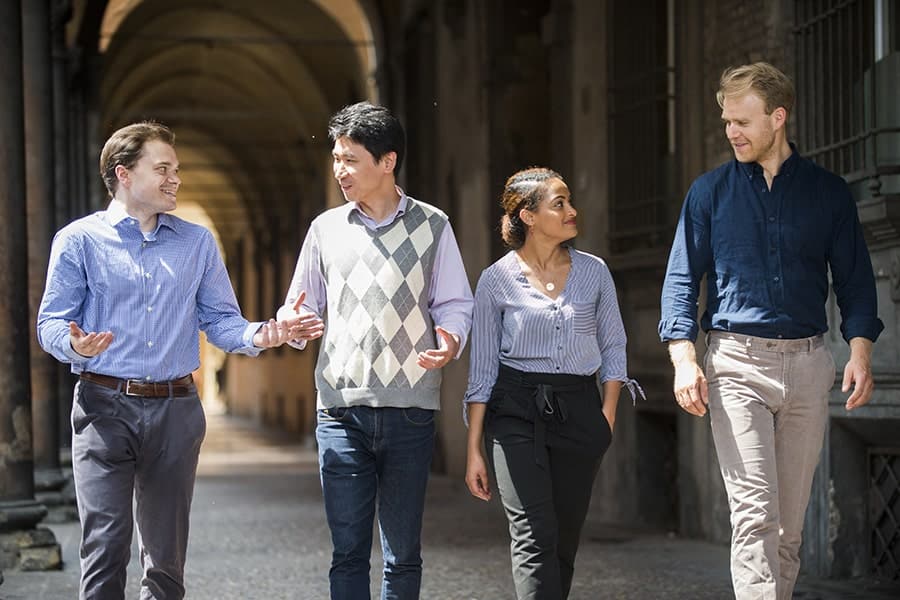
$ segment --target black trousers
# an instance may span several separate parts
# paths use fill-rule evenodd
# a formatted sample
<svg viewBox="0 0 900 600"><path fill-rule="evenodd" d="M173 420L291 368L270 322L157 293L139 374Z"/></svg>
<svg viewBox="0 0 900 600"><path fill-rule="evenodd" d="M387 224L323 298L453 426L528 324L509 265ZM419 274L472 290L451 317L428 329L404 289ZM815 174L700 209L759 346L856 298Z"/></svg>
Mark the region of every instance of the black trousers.
<svg viewBox="0 0 900 600"><path fill-rule="evenodd" d="M611 442L611 431L602 411L602 402L595 376L525 373L502 365L487 408L485 427L485 448L509 523L513 577L518 600L564 600L569 594L580 536L590 502L593 484L603 455Z"/></svg>

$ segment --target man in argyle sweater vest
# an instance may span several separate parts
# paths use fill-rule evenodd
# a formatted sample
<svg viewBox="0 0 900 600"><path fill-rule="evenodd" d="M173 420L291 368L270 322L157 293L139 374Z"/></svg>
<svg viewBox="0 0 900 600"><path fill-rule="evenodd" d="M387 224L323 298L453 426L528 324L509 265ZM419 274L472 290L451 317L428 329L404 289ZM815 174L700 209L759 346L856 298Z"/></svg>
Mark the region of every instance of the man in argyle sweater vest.
<svg viewBox="0 0 900 600"><path fill-rule="evenodd" d="M317 397L317 437L325 509L334 547L329 575L332 599L353 600L369 598L369 563L376 504L384 558L383 598L402 600L418 599L422 572L420 541L425 491L434 443L435 411L439 409L440 368L461 354L471 322L472 295L455 238L446 215L434 207L409 197L396 185L395 175L402 162L405 142L401 124L387 109L363 102L343 108L329 122L335 176L348 203L317 216L306 236L286 300L278 315L284 319L304 315L293 331L293 346L303 349L308 341L322 336L316 370Z"/></svg>

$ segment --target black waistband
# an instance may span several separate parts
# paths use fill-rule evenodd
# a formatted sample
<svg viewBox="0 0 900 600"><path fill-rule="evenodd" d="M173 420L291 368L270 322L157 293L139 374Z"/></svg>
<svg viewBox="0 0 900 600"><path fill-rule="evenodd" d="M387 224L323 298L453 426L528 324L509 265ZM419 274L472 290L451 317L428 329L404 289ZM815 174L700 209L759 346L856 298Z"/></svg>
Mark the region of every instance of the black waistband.
<svg viewBox="0 0 900 600"><path fill-rule="evenodd" d="M583 389L587 386L596 385L596 375L580 375L556 373L544 373L526 372L515 369L501 363L498 372L497 383L504 383L524 387L534 387L540 385L548 385L559 391Z"/></svg>

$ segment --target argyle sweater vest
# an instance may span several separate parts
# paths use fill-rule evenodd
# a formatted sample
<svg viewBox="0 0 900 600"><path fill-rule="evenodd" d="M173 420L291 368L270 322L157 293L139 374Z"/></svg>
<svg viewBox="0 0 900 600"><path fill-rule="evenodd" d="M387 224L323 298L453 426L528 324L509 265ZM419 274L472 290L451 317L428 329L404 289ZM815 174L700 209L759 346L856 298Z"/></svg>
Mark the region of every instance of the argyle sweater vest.
<svg viewBox="0 0 900 600"><path fill-rule="evenodd" d="M327 289L327 324L316 367L319 408L359 405L439 409L440 370L426 370L416 364L417 353L436 346L434 327L428 308L430 286L437 247L448 217L436 208L408 197L406 210L390 224L372 231L362 223L358 213L347 205L325 212L317 218L313 229L319 246L321 266Z"/></svg>

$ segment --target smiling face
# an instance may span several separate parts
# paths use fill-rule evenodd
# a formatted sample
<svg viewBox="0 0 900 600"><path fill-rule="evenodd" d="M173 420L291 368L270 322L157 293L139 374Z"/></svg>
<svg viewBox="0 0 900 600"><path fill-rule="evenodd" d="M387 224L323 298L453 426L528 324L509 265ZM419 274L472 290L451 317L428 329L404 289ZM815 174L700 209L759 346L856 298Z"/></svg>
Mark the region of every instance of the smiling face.
<svg viewBox="0 0 900 600"><path fill-rule="evenodd" d="M772 157L776 152L784 135L786 112L784 108L777 108L767 115L765 101L753 92L734 96L724 96L721 117L725 127L725 134L732 147L737 160L744 163L761 163Z"/></svg>
<svg viewBox="0 0 900 600"><path fill-rule="evenodd" d="M140 157L131 169L120 165L115 170L120 185L116 197L124 203L129 210L145 215L153 215L174 210L177 205L176 199L181 180L178 174L179 164L174 148L163 141L154 139L145 142Z"/></svg>
<svg viewBox="0 0 900 600"><path fill-rule="evenodd" d="M577 212L573 205L569 189L563 181L557 178L553 178L546 181L544 186L545 190L535 210L521 209L520 217L524 223L530 227L530 235L550 240L555 243L561 243L577 236Z"/></svg>
<svg viewBox="0 0 900 600"><path fill-rule="evenodd" d="M397 156L392 152L386 153L378 162L362 144L357 143L346 137L340 137L335 140L333 148L333 173L346 200L360 203L365 205L387 194L392 194L394 190L394 162Z"/></svg>

